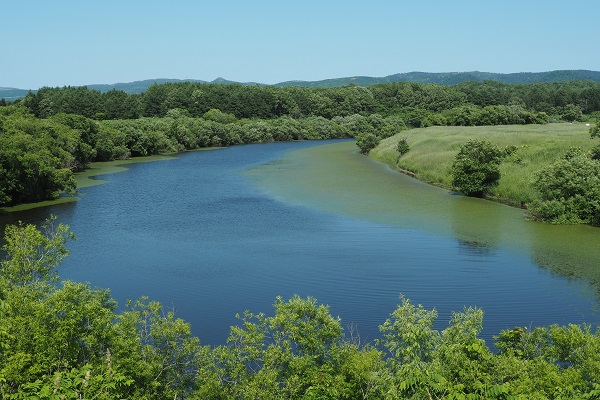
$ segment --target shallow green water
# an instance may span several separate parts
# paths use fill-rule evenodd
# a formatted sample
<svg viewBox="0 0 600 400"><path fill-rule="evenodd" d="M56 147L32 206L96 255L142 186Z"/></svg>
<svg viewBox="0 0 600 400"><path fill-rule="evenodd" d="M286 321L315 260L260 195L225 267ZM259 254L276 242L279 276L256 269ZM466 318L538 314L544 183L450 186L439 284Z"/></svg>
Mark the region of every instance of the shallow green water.
<svg viewBox="0 0 600 400"><path fill-rule="evenodd" d="M290 151L283 159L251 169L248 174L270 193L285 201L303 204L316 208L376 223L422 230L439 235L454 237L471 246L481 248L496 249L528 255L534 263L566 276L581 277L600 287L600 229L586 226L558 226L526 220L526 211L489 201L467 197L423 183L411 177L392 170L387 166L358 153L352 141Z"/></svg>

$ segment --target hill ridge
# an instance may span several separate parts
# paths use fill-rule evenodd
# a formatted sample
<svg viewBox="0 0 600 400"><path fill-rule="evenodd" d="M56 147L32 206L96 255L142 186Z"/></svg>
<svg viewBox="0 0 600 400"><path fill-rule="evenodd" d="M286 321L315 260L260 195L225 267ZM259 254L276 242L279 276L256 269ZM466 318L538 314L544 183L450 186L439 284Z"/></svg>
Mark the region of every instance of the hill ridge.
<svg viewBox="0 0 600 400"><path fill-rule="evenodd" d="M539 72L494 73L477 71L455 72L428 72L416 71L394 74L383 77L357 76L334 78L314 81L294 80L286 81L270 85L254 82L238 82L219 77L211 81L192 79L176 79L164 78L148 79L130 82L107 84L95 84L83 85L90 89L105 92L115 89L124 91L131 94L144 92L147 88L154 84L189 82L220 84L232 84L255 85L281 87L286 86L315 87L333 87L350 85L371 86L376 84L397 82L432 83L446 85L453 85L469 81L481 81L490 80L510 84L521 84L559 82L586 80L600 82L600 71L580 70L559 70ZM11 101L25 96L30 90L6 87L0 87L0 97Z"/></svg>

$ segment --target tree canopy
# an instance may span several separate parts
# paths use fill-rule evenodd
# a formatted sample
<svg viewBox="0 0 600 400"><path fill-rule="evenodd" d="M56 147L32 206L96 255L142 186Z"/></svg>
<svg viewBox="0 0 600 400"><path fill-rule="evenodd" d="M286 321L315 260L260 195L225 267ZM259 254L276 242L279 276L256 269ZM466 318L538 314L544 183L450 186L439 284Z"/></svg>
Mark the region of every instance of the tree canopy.
<svg viewBox="0 0 600 400"><path fill-rule="evenodd" d="M523 119L538 120L540 113L570 120L577 120L582 113L587 114L600 110L600 82L583 81L525 84L510 84L493 81L476 82L472 81L449 86L429 83L393 82L364 87L353 85L337 87L283 87L231 84L226 85L188 82L154 84L141 94L130 94L114 89L104 93L85 87L42 88L35 93L30 92L22 101L38 117L45 118L58 113L76 114L99 120L112 119L136 119L140 117L165 117L170 109L180 108L187 110L192 117L200 117L211 109L216 109L240 119L245 118L271 119L286 115L295 118L310 116L319 116L327 118L357 114L368 115L373 113L407 115L414 111L437 114L465 106L474 106L479 110L493 106L502 108L486 110L477 125L485 124L490 117L498 123L523 123L519 122L500 122L507 118L517 121ZM494 116L500 109L503 116ZM523 108L518 111L515 106Z"/></svg>

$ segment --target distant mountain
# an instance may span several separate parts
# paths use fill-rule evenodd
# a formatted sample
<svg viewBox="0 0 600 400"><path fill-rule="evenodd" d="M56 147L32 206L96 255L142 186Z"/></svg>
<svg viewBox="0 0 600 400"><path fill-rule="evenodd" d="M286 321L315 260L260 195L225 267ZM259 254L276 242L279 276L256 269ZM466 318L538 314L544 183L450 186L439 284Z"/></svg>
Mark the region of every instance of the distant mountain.
<svg viewBox="0 0 600 400"><path fill-rule="evenodd" d="M381 83L394 82L394 80L386 81L387 78L380 78L364 76L357 76L355 77L335 78L317 81L304 81L296 80L283 82L274 84L273 86L281 87L288 86L311 87L336 87L350 85L352 84L360 86L369 86Z"/></svg>
<svg viewBox="0 0 600 400"><path fill-rule="evenodd" d="M238 84L250 86L256 86L254 85L264 86L268 86L268 85L260 83L254 82L242 82L230 81L225 79L221 77L218 78L208 83L215 84Z"/></svg>
<svg viewBox="0 0 600 400"><path fill-rule="evenodd" d="M126 83L104 84L96 84L86 85L88 89L95 90L102 92L107 92L111 90L120 90L130 94L141 93L147 90L152 84L176 83L185 81L190 82L206 83L206 81L196 80L162 79L151 79Z"/></svg>
<svg viewBox="0 0 600 400"><path fill-rule="evenodd" d="M361 86L368 86L381 83L400 82L433 83L445 85L452 85L469 81L476 81L480 82L489 80L512 84L522 84L552 82L558 82L582 80L588 80L600 82L600 71L578 70L559 70L555 71L534 73L528 72L501 74L475 71L469 72L460 72L438 73L418 72L400 73L379 78L363 76L329 79L318 81L288 81L275 84L275 86L329 87L333 87L354 84Z"/></svg>
<svg viewBox="0 0 600 400"><path fill-rule="evenodd" d="M0 87L0 99L4 99L8 101L13 101L19 98L26 96L29 91L29 90L20 89L14 88L10 88Z"/></svg>
<svg viewBox="0 0 600 400"><path fill-rule="evenodd" d="M278 87L289 86L312 87L336 87L348 85L369 86L377 84L395 82L431 83L446 85L452 85L469 81L476 81L480 82L488 80L511 84L523 84L587 80L600 82L600 71L580 70L559 70L555 71L533 73L531 72L509 73L505 74L474 71L470 72L457 72L439 73L417 72L400 73L382 77L359 76L329 79L317 81L303 81L297 80L278 83L273 85ZM221 84L266 85L254 82L247 82L243 83L230 81L220 77L210 82L190 79L181 80L177 79L151 79L126 83L104 84L92 84L86 86L90 89L106 92L114 89L123 91L131 94L145 92L152 84L191 82ZM30 90L11 88L0 88L0 99L13 100L25 96Z"/></svg>
<svg viewBox="0 0 600 400"><path fill-rule="evenodd" d="M87 85L87 88L102 92L106 92L114 89L123 91L131 94L142 93L154 84L189 82L201 83L222 84L239 84L238 82L230 81L220 77L210 82L201 80L187 79L183 80L177 79L152 79L132 82L128 83L104 84L97 84ZM245 85L261 85L253 82L249 82L241 84Z"/></svg>

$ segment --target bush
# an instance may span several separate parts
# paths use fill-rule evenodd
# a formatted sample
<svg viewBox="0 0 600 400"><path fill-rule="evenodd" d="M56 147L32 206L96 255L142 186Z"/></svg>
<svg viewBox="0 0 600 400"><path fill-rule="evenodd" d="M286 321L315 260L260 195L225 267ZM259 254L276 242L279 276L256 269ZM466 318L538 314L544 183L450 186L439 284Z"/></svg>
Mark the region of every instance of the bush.
<svg viewBox="0 0 600 400"><path fill-rule="evenodd" d="M452 181L452 185L461 192L469 196L481 197L487 193L491 188L497 184L500 178L499 165L502 161L503 155L502 151L488 141L475 139L468 141L463 145L455 158L451 168Z"/></svg>
<svg viewBox="0 0 600 400"><path fill-rule="evenodd" d="M396 149L400 155L401 156L405 154L410 150L409 145L406 138L401 138L397 143Z"/></svg>
<svg viewBox="0 0 600 400"><path fill-rule="evenodd" d="M534 185L541 195L541 200L534 202L532 207L535 217L554 223L588 223L594 225L600 225L600 161L583 156L577 156L560 160L539 172L535 180Z"/></svg>
<svg viewBox="0 0 600 400"><path fill-rule="evenodd" d="M573 104L567 104L567 105L563 107L562 112L560 116L563 120L570 122L578 121L582 121L583 120L583 116L581 107Z"/></svg>
<svg viewBox="0 0 600 400"><path fill-rule="evenodd" d="M377 136L372 133L361 133L356 136L356 144L359 148L362 154L368 154L370 150L376 147L380 140Z"/></svg>
<svg viewBox="0 0 600 400"><path fill-rule="evenodd" d="M595 146L591 149L590 157L591 159L600 161L600 144Z"/></svg>
<svg viewBox="0 0 600 400"><path fill-rule="evenodd" d="M595 125L596 126L591 127L589 131L592 138L596 137L600 137L600 121L597 121Z"/></svg>

